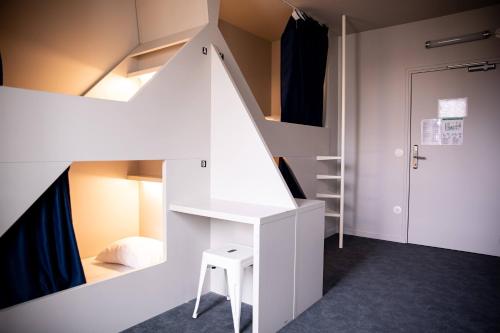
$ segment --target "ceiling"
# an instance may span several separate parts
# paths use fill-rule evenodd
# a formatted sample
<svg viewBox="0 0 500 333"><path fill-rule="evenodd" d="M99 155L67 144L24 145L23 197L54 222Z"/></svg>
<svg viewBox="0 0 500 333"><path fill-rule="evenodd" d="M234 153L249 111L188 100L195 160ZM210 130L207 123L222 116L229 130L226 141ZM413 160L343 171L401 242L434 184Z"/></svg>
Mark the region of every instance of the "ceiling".
<svg viewBox="0 0 500 333"><path fill-rule="evenodd" d="M221 0L220 11L220 18L242 29L265 39L273 41L279 39L292 12L291 8L280 0Z"/></svg>
<svg viewBox="0 0 500 333"><path fill-rule="evenodd" d="M339 31L341 14L348 15L349 29L354 32L358 32L411 22L450 14L500 3L500 0L287 0L288 2L301 9L318 20L328 25L335 31ZM221 0L220 18L258 36L271 41L279 39L291 12L291 8L281 0Z"/></svg>

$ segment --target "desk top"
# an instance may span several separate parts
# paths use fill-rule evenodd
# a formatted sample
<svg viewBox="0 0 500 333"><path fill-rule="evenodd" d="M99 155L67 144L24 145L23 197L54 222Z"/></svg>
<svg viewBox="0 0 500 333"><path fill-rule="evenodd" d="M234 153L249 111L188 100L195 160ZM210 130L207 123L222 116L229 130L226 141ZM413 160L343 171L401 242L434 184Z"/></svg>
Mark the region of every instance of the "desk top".
<svg viewBox="0 0 500 333"><path fill-rule="evenodd" d="M186 202L172 202L169 207L170 211L231 221L250 224L264 224L289 216L295 215L296 211L312 209L319 207L324 207L324 202L316 200L297 200L298 208L294 209L272 206L251 204L238 202L214 199L209 200Z"/></svg>
<svg viewBox="0 0 500 333"><path fill-rule="evenodd" d="M269 206L214 199L191 202L174 202L169 205L169 210L177 212L226 220L243 223L252 224L264 224L285 217L294 215L296 210L282 207Z"/></svg>

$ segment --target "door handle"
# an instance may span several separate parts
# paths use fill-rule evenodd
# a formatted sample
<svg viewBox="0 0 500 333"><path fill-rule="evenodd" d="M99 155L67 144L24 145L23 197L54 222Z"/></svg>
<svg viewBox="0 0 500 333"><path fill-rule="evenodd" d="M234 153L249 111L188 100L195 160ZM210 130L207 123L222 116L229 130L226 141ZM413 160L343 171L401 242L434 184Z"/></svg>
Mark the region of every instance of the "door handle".
<svg viewBox="0 0 500 333"><path fill-rule="evenodd" d="M420 160L424 160L427 158L420 156L419 155L419 146L417 145L413 145L412 150L412 165L413 169L418 169L418 161Z"/></svg>

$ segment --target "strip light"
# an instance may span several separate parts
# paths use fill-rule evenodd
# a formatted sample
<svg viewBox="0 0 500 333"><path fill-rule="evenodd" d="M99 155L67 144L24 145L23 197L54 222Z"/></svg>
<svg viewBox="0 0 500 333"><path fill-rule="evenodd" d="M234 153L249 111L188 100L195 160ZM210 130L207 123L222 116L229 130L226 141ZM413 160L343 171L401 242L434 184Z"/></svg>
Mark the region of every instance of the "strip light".
<svg viewBox="0 0 500 333"><path fill-rule="evenodd" d="M427 49L432 48L445 46L474 41L481 40L489 38L493 34L488 30L479 32L465 35L462 36L446 38L437 40L429 41L424 42Z"/></svg>

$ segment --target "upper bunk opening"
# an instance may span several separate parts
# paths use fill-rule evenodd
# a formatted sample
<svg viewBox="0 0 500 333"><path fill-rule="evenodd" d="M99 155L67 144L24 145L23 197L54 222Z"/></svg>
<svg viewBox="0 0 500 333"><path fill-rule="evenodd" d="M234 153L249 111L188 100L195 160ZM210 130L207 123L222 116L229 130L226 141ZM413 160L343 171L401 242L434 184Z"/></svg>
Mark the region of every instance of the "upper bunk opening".
<svg viewBox="0 0 500 333"><path fill-rule="evenodd" d="M174 57L189 40L186 36L176 36L156 43L150 43L147 45L140 45L117 66L100 80L90 89L84 95L89 97L120 101L128 101L167 63Z"/></svg>
<svg viewBox="0 0 500 333"><path fill-rule="evenodd" d="M320 126L325 126L326 90L327 79L326 61L328 41L327 30L320 32L324 35L319 37L326 48L321 50L321 55L314 54L300 61L306 64L305 71L296 67L299 53L292 55L295 45L307 46L299 37L305 32L287 28L290 19L294 21L296 16L292 7L281 1L261 3L252 2L238 3L228 0L222 0L220 10L219 29L224 37L256 100L266 120L287 122L305 125ZM314 83L319 81L319 91L310 89L312 75ZM297 17L297 29L303 29L304 19ZM308 39L314 40L312 48L319 42L318 37L309 35ZM310 75L309 74L323 71L323 78L317 78L318 74ZM325 68L319 70L317 64L325 62ZM313 30L308 21L307 35ZM283 35L287 42L282 46L282 39ZM284 69L281 65L283 61L288 64ZM306 85L296 84L299 82L310 82ZM304 116L310 111L314 116ZM282 115L282 108L286 108L286 112ZM286 52L285 60L281 51ZM308 99L302 102L304 98Z"/></svg>

